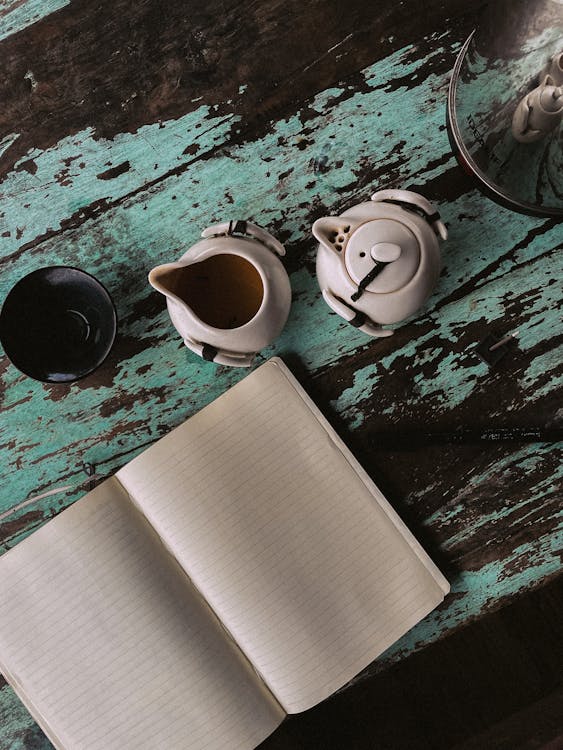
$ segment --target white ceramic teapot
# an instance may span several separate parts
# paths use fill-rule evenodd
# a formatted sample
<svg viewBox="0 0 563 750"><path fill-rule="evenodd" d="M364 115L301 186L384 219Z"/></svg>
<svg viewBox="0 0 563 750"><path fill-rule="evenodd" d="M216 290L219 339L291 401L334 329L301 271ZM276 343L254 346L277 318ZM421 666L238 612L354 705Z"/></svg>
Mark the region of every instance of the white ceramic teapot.
<svg viewBox="0 0 563 750"><path fill-rule="evenodd" d="M285 247L263 229L246 221L230 221L209 227L202 232L202 239L189 249L177 262L159 266L149 271L149 284L166 296L169 316L188 348L208 361L231 366L250 366L257 352L269 344L279 335L287 319L291 302L291 290L288 276L278 256L285 256Z"/></svg>
<svg viewBox="0 0 563 750"><path fill-rule="evenodd" d="M415 312L430 295L438 279L441 264L438 238L447 239L447 231L436 210L429 201L414 192L403 190L383 190L374 194L369 202L362 203L344 212L341 216L320 218L313 224L312 232L320 244L317 255L317 276L324 299L334 311L357 328L372 336L391 336L393 331L380 326L401 321Z"/></svg>

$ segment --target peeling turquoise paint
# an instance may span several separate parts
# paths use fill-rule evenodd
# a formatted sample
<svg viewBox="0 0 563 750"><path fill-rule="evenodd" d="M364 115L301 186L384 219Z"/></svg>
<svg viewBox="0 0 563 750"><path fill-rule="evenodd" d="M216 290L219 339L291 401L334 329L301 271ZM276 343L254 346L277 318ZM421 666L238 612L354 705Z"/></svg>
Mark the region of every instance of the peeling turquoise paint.
<svg viewBox="0 0 563 750"><path fill-rule="evenodd" d="M109 474L142 450L142 446L196 412L247 373L206 364L184 349L164 310L149 318L136 313L136 304L150 295L145 273L155 264L174 259L197 238L202 228L221 218L250 218L283 234L289 253L303 252L306 265L291 275L294 300L285 332L262 356L296 355L311 374L368 345L372 362L360 371L332 406L352 429L362 424L366 401L376 396L379 385L400 358L429 367L433 377L415 377L412 398L406 396L403 408L427 397L446 411L464 402L489 370L472 356L475 339L466 339L467 358L453 357L447 344L464 338L467 322L481 321L484 330L496 320L505 329L513 323L504 318L508 294L524 301L518 348L527 352L560 322L561 288L549 282L561 274L554 252L545 252L561 241L560 226L529 240L529 234L545 222L507 212L473 191L439 207L450 228L450 240L443 246L444 268L437 289L423 310L406 324L411 340L380 359L378 344L332 315L320 296L313 270L316 246L310 234L311 217L345 209L384 185L359 184L366 164L384 167L394 187L424 183L445 173L454 163L443 124L448 77L424 74L414 47L407 47L364 70L365 86L360 94L345 84L319 93L304 110L276 124L259 140L231 145L233 132L244 139L244 124L228 114L219 116L217 107L201 106L188 115L105 140L88 128L44 151L32 150L18 164L33 159L37 172L12 171L0 185L0 236L0 255L9 257L50 230L58 232L68 219L100 200L117 204L74 229L67 229L7 263L0 284L1 297L18 278L37 267L39 260L80 265L98 276L112 291L118 308L123 350L112 381L86 391L78 383L63 392L27 379L10 366L2 376L2 407L10 424L0 424L0 458L10 475L10 485L0 488L0 513L47 489L71 484L75 489L44 498L19 511L13 519L35 512L34 520L5 540L0 553L87 492L81 461L96 463L101 474ZM452 575L452 596L387 652L376 669L420 648L560 569L563 544L563 519L555 514L550 534L516 548L508 559ZM428 516L423 525L443 524L445 550L453 551L460 540L488 527L493 548L495 523L513 513L517 524L534 522L534 501L556 492L562 467L523 501L506 494L497 506L472 514L465 497L455 497L438 516ZM9 687L0 688L0 725L11 750L51 748ZM561 347L539 354L517 380L528 403L553 391L561 381ZM69 0L29 0L17 8L15 0L6 0L0 13L0 40L66 5ZM526 473L545 460L540 447L536 456L519 450L467 478L474 487L493 477L501 479L516 467ZM432 37L435 51L424 58L425 65L458 47L444 34ZM130 169L108 180L96 176L127 162ZM457 291L481 274L483 278L468 295L456 298ZM545 281L541 299L529 294L529 274L533 271L535 288ZM17 132L0 141L0 152L8 155ZM398 415L401 404L382 406L391 423ZM391 92L387 82L401 77L406 83ZM111 398L116 406L109 412L103 406ZM140 189L148 180L160 181L148 189ZM12 445L26 449L17 459ZM17 421L9 418L17 403ZM112 435L117 424L124 432ZM47 443L53 455L44 456Z"/></svg>
<svg viewBox="0 0 563 750"><path fill-rule="evenodd" d="M70 0L28 0L24 3L19 2L19 0L4 0L0 9L0 40L5 38L29 26L50 14L64 7L70 3Z"/></svg>
<svg viewBox="0 0 563 750"><path fill-rule="evenodd" d="M141 127L135 134L120 134L111 140L97 138L94 130L90 128L62 140L54 147L42 152L32 148L0 184L0 199L4 216L0 222L0 254L7 255L17 246L31 241L49 230L58 230L65 220L87 206L101 200L112 202L123 197L148 180L154 180L200 156L224 141L235 118L228 116L215 117L211 107L202 106L178 119ZM123 173L109 179L103 175L121 165L129 165ZM32 161L34 166L31 174L21 166ZM186 195L180 193L176 198L182 203L186 203Z"/></svg>
<svg viewBox="0 0 563 750"><path fill-rule="evenodd" d="M563 484L563 470L560 466L549 479L538 483L533 492L528 494L525 500L519 501L513 490L515 480L514 471L514 465L506 466L504 472L495 466L494 475L489 477L489 481L497 481L502 478L502 483L506 490L503 505L488 513L481 511L478 515L471 518L471 534L477 534L481 528L488 528L491 540L495 538L495 525L514 515L516 525L521 529L525 524L525 518L533 514L534 509L541 500L545 501L551 495L556 499L560 488ZM450 551L468 538L468 523L461 522L458 532L450 534L441 546L444 551ZM468 477L468 485L474 485L478 482L472 477ZM527 507L531 510L527 514L520 513L521 509ZM448 522L441 527L447 532ZM464 512L458 514L462 521ZM424 525L429 526L429 520L425 520ZM463 511L467 512L467 507L462 505ZM516 464L514 460L509 464ZM507 527L505 522L502 527Z"/></svg>
<svg viewBox="0 0 563 750"><path fill-rule="evenodd" d="M19 137L20 134L16 133L11 133L4 136L0 141L0 156L4 154Z"/></svg>
<svg viewBox="0 0 563 750"><path fill-rule="evenodd" d="M425 519L424 525L430 527L439 520L447 527L459 517L458 516L462 514L466 506L464 502L456 502L456 503L447 508L440 509L439 513L432 514ZM423 494L427 494L426 489Z"/></svg>
<svg viewBox="0 0 563 750"><path fill-rule="evenodd" d="M48 489L69 484L76 488L39 500L14 515L14 520L32 513L24 531L8 536L1 551L14 545L36 527L87 492L81 462L95 463L107 475L141 451L142 447L210 402L247 373L202 362L183 347L163 308L148 318L135 311L152 293L145 278L152 265L177 258L210 223L228 218L249 218L278 232L288 247L288 261L299 252L305 265L291 275L294 304L282 336L260 356L295 355L312 374L368 345L371 361L331 405L351 429L363 423L366 401L377 395L379 384L401 359L428 367L433 376L413 378L415 391L400 404L382 404L382 411L392 423L402 409L427 398L449 411L467 399L489 371L471 352L477 341L465 333L468 322L482 322L484 332L495 320L505 329L514 323L504 318L508 299L519 298L524 304L518 347L527 352L559 323L560 286L549 283L561 273L552 248L561 241L560 226L531 238L546 222L505 211L473 191L439 206L450 230L450 239L443 247L444 269L434 293L422 311L404 324L412 338L382 358L378 344L331 313L321 298L314 274L315 243L309 231L312 218L349 207L384 185L358 183L367 165L384 168L394 187L421 184L444 174L454 163L443 124L448 76L424 75L414 47L407 47L366 69L361 94L345 84L319 93L303 110L270 127L260 139L244 143L244 122L204 105L187 115L105 141L89 128L42 152L32 150L19 164L32 158L37 173L12 171L0 185L4 227L11 237L0 238L0 253L9 259L0 282L0 294L47 256L54 263L78 265L95 274L112 292L118 309L122 352L111 381L86 390L79 383L63 390L30 381L10 366L3 375L5 414L17 403L17 419L0 426L0 459L11 475L10 485L0 489L0 513ZM553 532L514 550L511 558L452 576L452 597L385 654L386 662L400 658L561 568L562 524L557 515ZM452 550L461 538L458 523L466 537L489 525L494 546L494 523L518 509L520 523L533 522L533 500L554 491L560 472L537 486L533 497L521 502L506 496L501 506L471 514L465 498L455 497L438 517L428 516L426 527L440 521L449 534L443 549ZM561 348L540 354L517 379L528 403L552 391L560 381ZM526 472L543 458L518 451L468 479L475 485L509 471L514 461ZM0 710L13 716L13 737L31 723L8 688L0 690ZM71 228L58 232L70 216L102 199L115 205ZM467 357L453 357L447 346L462 339L467 346ZM18 256L21 246L43 236L50 229L58 233ZM109 180L96 176L127 162L130 169ZM444 35L434 35L435 50L425 62L444 54ZM534 287L545 281L541 299L529 294L529 274L534 273ZM406 83L390 92L388 82L401 77ZM40 7L48 13L64 4L43 2ZM481 279L468 294L459 293L474 278ZM0 144L9 156L12 134ZM13 446L27 447L17 458ZM526 559L526 567L518 571L519 558ZM242 142L232 145L233 133Z"/></svg>
<svg viewBox="0 0 563 750"><path fill-rule="evenodd" d="M435 154L450 154L443 123L443 105L428 104L446 95L447 77L430 75L416 85L416 96L405 86L394 91L392 108L384 82L400 76L413 78L420 66L410 46L365 70L368 90L358 94L342 85L317 95L306 110L276 124L257 142L221 146L235 123L233 118L214 116L214 108L202 107L180 119L142 128L135 134L122 134L112 141L96 140L94 131L84 131L45 152L26 155L35 160L37 184L49 184L49 196L34 188L33 174L12 172L0 186L10 210L4 212L13 236L4 239L3 253L9 256L19 246L13 235L20 227L22 243L59 226L75 211L101 198L120 203L79 227L43 241L39 250L54 263L75 263L96 274L115 295L123 335L145 342L147 347L119 364L114 382L86 395L77 384L59 402L50 400L50 388L23 378L10 367L5 377L10 402L28 401L17 409L22 418L11 430L0 457L10 465L10 439L23 446L36 431L53 447L53 456L45 459L39 446L30 445L24 464L0 499L0 508L7 508L75 474L80 460L105 461L115 452L134 451L137 443L156 438L155 425L173 426L245 374L219 371L184 350L164 311L151 320L133 316L134 303L150 294L145 275L153 265L176 258L210 222L231 217L248 217L266 226L278 225L288 245L310 237L306 258L308 265L292 275L293 305L285 332L263 355L295 353L312 372L365 345L373 347L374 363L356 373L353 386L345 390L333 405L353 428L362 422L362 402L376 393L378 382L398 357L418 357L436 363L435 377L416 381L417 396L433 397L450 409L468 396L485 368L482 364L453 368L446 341L459 337L468 319L501 320L506 284L495 286L498 276L485 277L474 296L448 304L449 296L543 222L504 211L474 192L442 206L452 236L444 248L444 271L434 296L410 325L413 340L378 362L376 344L331 313L321 298L311 269L316 249L310 233L310 182L325 180L327 207L336 201L343 206L368 196L379 184L358 191L357 176L365 159L396 167L396 186L416 179L422 181L446 168L435 164ZM37 267L36 252L33 248L7 267L0 284L2 294L21 276ZM554 324L549 309L531 309L528 324L537 338L542 327ZM522 295L527 289L527 270L520 275L508 256L504 270L511 268L510 291ZM81 414L87 397L91 422L61 425L60 413ZM555 229L526 248L526 260L540 258ZM129 160L131 170L111 180L96 180L96 174ZM118 419L129 419L129 431L107 444L105 439ZM181 163L182 171L126 198L148 179L165 174ZM194 142L201 148L189 163L181 160L182 151ZM99 412L107 398L115 396L116 412L105 416ZM328 152L327 173L319 174L314 161ZM419 337L417 332L427 320L435 329ZM55 500L38 504L47 517ZM399 160L391 144L406 142ZM546 277L553 271L548 259L541 260ZM398 406L390 403L383 410L392 418ZM460 216L480 216L469 226ZM133 386L137 393L117 402ZM197 158L207 152L204 171ZM432 148L428 149L428 132L434 133ZM436 36L436 56L443 53ZM557 300L556 288L547 300ZM68 445L66 456L56 453ZM146 368L146 375L130 377ZM158 365L152 347L158 347Z"/></svg>
<svg viewBox="0 0 563 750"><path fill-rule="evenodd" d="M537 356L525 371L521 379L522 384L534 389L536 396L540 397L553 391L553 382L552 378L557 374L561 372L563 359L563 344ZM542 385L537 384L543 381ZM533 341L532 336L529 340Z"/></svg>
<svg viewBox="0 0 563 750"><path fill-rule="evenodd" d="M370 153L373 161L400 162L391 152L397 141L407 140L412 155L403 170L415 175L424 168L433 153L427 148L428 115L422 116L425 104L438 89L445 95L447 80L442 77L430 76L418 89L420 93L414 98L406 88L393 93L394 108L388 107L388 94L380 88L360 94L338 88L324 91L311 101L311 110L319 114L306 122L307 136L302 135L304 127L299 113L273 126L271 132L259 141L227 149L216 158L222 163L220 179L216 182L207 165L205 185L186 178L181 186L199 185L188 194L197 193L206 225L219 206L251 215L258 204L262 223L280 219L280 195L286 192L292 197L293 214L305 213L299 202L300 195L305 201L311 190L305 186L315 177L314 159L323 155L323 143L329 143L336 162L328 165L332 189L348 187L354 192L359 162ZM120 134L112 141L96 140L94 131L87 130L65 139L47 152L30 151L22 161L33 159L39 171L35 174L12 172L0 185L4 202L13 196L14 204L7 202L6 229L15 233L18 225L24 232L23 243L60 225L63 220L80 208L102 198L112 200L184 163L182 152L187 146L197 145L202 153L221 144L234 124L228 117L213 117L213 109L202 107L178 120L142 127L136 134ZM418 62L407 65L406 58L413 50L409 47L378 63L378 74L384 81L393 77L397 65L405 65L404 75L417 71ZM129 171L109 181L98 181L95 175L127 161L132 165ZM445 133L438 131L444 118L440 107L429 114L434 119L436 135L445 147L440 150L450 152ZM308 226L290 227L289 241L300 238ZM15 245L13 237L1 239L0 250L4 253ZM343 94L349 96L329 111L329 104ZM365 71L366 81L375 76L373 66ZM274 158L266 163L255 156L262 153ZM277 176L289 169L292 173L280 182ZM36 189L37 185L49 185L48 193ZM193 159L197 170L197 152Z"/></svg>
<svg viewBox="0 0 563 750"><path fill-rule="evenodd" d="M53 746L42 733L38 726L31 722L29 714L10 687L6 686L0 689L0 725L2 733L3 750L28 750L32 748L36 750L53 750Z"/></svg>
<svg viewBox="0 0 563 750"><path fill-rule="evenodd" d="M559 533L548 538L543 538L535 545L527 544L516 548L510 558L499 562L492 562L484 566L478 571L461 571L450 577L451 593L442 606L432 612L385 652L376 663L360 676L361 679L380 670L437 640L461 622L468 624L494 602L496 608L502 607L510 597L531 587L538 580L544 581L561 570L561 557L563 553L563 513L560 517ZM507 575L506 571L521 557L526 558L527 566L521 571Z"/></svg>
<svg viewBox="0 0 563 750"><path fill-rule="evenodd" d="M475 224L474 234L465 234L464 258L456 247L458 230L454 228L450 240L442 247L445 270L432 297L426 307L410 325L413 335L412 340L377 363L355 373L353 384L332 404L337 411L345 414L351 427L360 427L363 417L365 400L374 397L381 379L400 356L413 363L419 361L436 362L432 375L413 379L418 390L400 404L383 405L382 413L392 418L399 408L424 396L450 408L462 403L480 384L481 380L488 372L488 367L478 359L473 351L479 340L468 340L466 359L447 352L448 342L452 345L465 335L466 323L482 321L484 336L497 320L501 330L519 330L517 347L525 351L535 346L561 326L560 302L561 284L552 282L560 272L560 256L555 250L546 256L544 242L556 244L562 228L555 226L544 239L530 242L526 254L526 268L521 257L507 259L504 272L486 275L481 285L461 299L448 303L448 298L470 278L487 268L493 255L478 252L482 236L488 231L499 242L498 232L494 229L494 214L502 209L482 206L490 212L490 225L482 210L480 222ZM544 354L524 373L518 375L518 381L529 400L537 399L554 388L553 378L561 375L561 347L555 347ZM506 250L497 247L494 256L509 254L509 246L525 235L525 226L529 219L511 214L513 224L520 225L520 235L513 236L514 226L508 236L501 235L500 241L506 241ZM522 299L525 309L516 322L505 317L506 302L515 297ZM532 272L535 286L544 284L540 299L530 300L530 276ZM474 196L465 197L447 206L449 213L458 205L466 210ZM417 337L417 330L430 320L435 327ZM441 348L434 346L437 337L442 344ZM510 276L505 276L511 263ZM537 387L543 378L544 384Z"/></svg>

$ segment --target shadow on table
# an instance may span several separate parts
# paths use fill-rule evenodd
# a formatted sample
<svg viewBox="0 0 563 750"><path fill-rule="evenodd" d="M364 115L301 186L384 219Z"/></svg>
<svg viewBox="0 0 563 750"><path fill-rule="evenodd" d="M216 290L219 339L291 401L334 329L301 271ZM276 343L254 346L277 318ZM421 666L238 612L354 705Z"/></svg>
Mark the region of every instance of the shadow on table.
<svg viewBox="0 0 563 750"><path fill-rule="evenodd" d="M467 626L388 669L335 695L303 714L291 716L260 746L259 750L503 750L532 749L557 750L563 746L563 645L559 634L563 615L563 574L542 587L519 597L513 603Z"/></svg>

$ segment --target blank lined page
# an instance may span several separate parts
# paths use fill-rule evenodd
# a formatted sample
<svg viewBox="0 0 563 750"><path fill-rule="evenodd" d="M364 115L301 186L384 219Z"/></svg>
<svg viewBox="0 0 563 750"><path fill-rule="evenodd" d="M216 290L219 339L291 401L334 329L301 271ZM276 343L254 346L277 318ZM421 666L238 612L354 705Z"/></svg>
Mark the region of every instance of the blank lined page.
<svg viewBox="0 0 563 750"><path fill-rule="evenodd" d="M288 712L302 711L326 697L350 679L443 600L448 584L279 359L271 360L121 470L117 477L132 495Z"/></svg>
<svg viewBox="0 0 563 750"><path fill-rule="evenodd" d="M228 747L248 750L265 738L280 722L284 714L258 680L239 650L233 647L176 562L169 555L158 538L115 480L107 481L0 559L0 668L58 749L73 750L221 750Z"/></svg>

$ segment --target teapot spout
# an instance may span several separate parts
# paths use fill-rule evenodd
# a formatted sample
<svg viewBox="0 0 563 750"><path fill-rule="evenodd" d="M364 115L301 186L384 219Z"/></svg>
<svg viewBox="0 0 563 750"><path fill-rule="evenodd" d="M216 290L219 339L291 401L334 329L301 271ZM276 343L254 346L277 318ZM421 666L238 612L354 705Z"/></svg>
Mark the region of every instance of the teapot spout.
<svg viewBox="0 0 563 750"><path fill-rule="evenodd" d="M341 252L346 241L350 230L350 226L345 219L334 216L330 216L317 219L312 226L312 232L316 239L330 251L336 255Z"/></svg>

